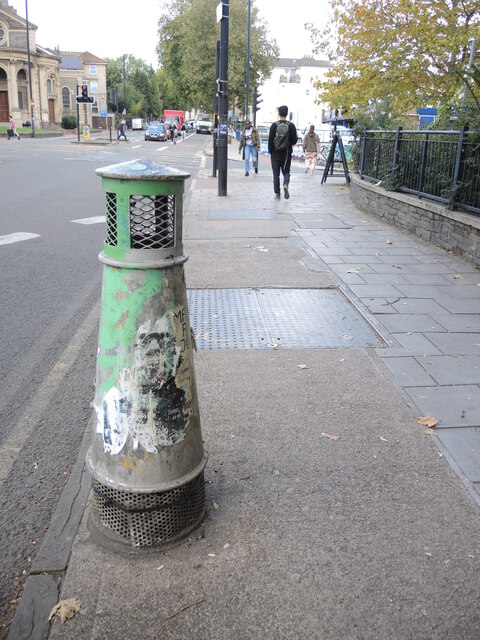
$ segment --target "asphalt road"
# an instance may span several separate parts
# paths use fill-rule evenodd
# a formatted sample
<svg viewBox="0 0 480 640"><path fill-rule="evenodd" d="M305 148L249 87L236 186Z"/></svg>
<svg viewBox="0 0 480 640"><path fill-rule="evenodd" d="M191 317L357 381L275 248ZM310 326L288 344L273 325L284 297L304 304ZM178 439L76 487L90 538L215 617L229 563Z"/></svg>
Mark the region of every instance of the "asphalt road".
<svg viewBox="0 0 480 640"><path fill-rule="evenodd" d="M0 638L6 637L26 577L76 457L88 420L94 389L102 267L97 257L102 248L105 230L104 223L85 224L85 219L105 215L101 180L95 173L96 168L138 158L148 158L189 172L194 177L201 163L202 148L211 143L211 138L192 134L177 144L144 141L142 132L127 132L129 142L110 145L78 145L75 138L0 140L0 352L1 356L0 399ZM18 241L18 233L37 234L25 240Z"/></svg>

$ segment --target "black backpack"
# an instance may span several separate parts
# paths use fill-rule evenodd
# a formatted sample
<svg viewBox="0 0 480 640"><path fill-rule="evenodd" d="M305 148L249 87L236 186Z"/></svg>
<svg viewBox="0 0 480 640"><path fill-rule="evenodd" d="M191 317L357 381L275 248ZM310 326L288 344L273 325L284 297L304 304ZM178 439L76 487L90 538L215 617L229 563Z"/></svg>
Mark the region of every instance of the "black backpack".
<svg viewBox="0 0 480 640"><path fill-rule="evenodd" d="M274 150L277 151L283 151L288 149L289 143L289 121L279 121L277 124L276 134L273 142Z"/></svg>

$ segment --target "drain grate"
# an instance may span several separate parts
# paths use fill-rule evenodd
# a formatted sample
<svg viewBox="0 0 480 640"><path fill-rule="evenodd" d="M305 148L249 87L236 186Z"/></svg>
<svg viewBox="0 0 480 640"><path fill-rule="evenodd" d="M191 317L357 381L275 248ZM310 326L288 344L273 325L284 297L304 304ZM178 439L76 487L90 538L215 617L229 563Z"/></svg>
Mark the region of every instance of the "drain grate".
<svg viewBox="0 0 480 640"><path fill-rule="evenodd" d="M276 347L305 349L313 348L368 347L383 347L383 342L368 322L338 290L324 289L209 289L205 290L191 290L187 292L191 325L195 333L198 350L268 349Z"/></svg>
<svg viewBox="0 0 480 640"><path fill-rule="evenodd" d="M261 209L234 209L230 210L219 209L215 210L210 210L208 217L209 220L226 220L257 219L278 219L279 217L275 210Z"/></svg>

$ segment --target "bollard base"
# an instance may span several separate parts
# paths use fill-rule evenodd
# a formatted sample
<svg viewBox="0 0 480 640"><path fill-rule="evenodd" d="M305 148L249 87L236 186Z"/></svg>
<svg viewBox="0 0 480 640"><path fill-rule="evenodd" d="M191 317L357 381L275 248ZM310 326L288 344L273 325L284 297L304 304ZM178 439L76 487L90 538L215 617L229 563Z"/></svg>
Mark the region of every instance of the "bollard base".
<svg viewBox="0 0 480 640"><path fill-rule="evenodd" d="M185 485L167 491L155 493L135 493L114 489L92 479L93 503L89 519L89 528L95 541L113 551L127 553L162 551L178 544L194 530L198 527L205 513L205 497L204 476L203 472Z"/></svg>

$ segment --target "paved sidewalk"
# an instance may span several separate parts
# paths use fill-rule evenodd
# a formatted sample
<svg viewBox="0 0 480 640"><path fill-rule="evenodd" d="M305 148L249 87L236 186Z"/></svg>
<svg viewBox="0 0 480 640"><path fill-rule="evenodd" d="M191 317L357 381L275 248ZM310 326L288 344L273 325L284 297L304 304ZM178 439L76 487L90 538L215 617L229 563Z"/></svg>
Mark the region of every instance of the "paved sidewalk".
<svg viewBox="0 0 480 640"><path fill-rule="evenodd" d="M190 258L185 267L187 287L192 291L216 290L229 301L249 295L249 308L231 307L217 321L228 327L223 339L191 313L199 347L195 361L203 434L210 459L206 469L207 515L198 532L169 552L132 556L118 555L94 544L87 527L88 505L77 535L61 590L61 598L78 597L83 605L75 617L64 624L52 623L51 640L76 638L233 640L324 639L477 639L480 626L478 595L480 584L479 498L480 474L480 276L475 267L355 209L342 179L331 178L322 186L318 175L292 174L290 200L274 201L269 160L261 157L259 174L246 177L234 143L229 148L228 196L220 198L208 164L193 183L184 220L185 246ZM268 341L250 333L254 302L262 310L270 332ZM419 415L438 418L436 431L417 424ZM259 339L258 347L234 349L234 343Z"/></svg>

